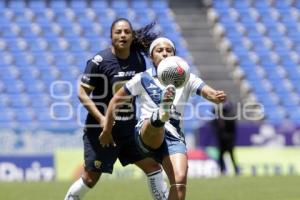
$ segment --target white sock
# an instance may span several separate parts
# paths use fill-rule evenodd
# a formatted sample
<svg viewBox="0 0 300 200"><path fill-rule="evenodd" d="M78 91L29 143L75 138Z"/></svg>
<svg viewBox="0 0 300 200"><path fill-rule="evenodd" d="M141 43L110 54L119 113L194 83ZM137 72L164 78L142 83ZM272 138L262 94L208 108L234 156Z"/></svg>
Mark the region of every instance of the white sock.
<svg viewBox="0 0 300 200"><path fill-rule="evenodd" d="M82 198L90 189L83 181L82 178L79 178L77 181L72 184L67 193L64 200L81 200Z"/></svg>
<svg viewBox="0 0 300 200"><path fill-rule="evenodd" d="M168 187L163 178L163 175L162 170L160 170L147 174L148 182L148 186L154 200L167 200L169 191Z"/></svg>

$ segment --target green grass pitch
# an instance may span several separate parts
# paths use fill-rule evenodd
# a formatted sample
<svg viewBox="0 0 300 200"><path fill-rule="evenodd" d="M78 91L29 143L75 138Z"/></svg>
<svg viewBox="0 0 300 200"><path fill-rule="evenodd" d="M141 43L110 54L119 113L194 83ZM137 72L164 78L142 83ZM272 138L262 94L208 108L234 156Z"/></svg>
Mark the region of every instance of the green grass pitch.
<svg viewBox="0 0 300 200"><path fill-rule="evenodd" d="M188 180L187 195L186 199L189 200L300 200L300 191L299 187L300 181L300 176L277 176L275 177L251 177L247 178L239 177L225 177L209 179L192 179ZM17 183L0 183L0 200L62 200L71 182L54 182L46 183L42 182L22 183ZM151 200L145 180L122 180L104 180L99 182L94 189L87 194L85 200Z"/></svg>

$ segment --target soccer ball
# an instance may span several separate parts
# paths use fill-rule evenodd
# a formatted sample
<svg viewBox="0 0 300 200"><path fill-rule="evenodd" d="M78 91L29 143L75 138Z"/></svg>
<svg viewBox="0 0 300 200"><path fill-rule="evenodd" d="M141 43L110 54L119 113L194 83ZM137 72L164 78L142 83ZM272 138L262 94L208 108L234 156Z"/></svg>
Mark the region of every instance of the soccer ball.
<svg viewBox="0 0 300 200"><path fill-rule="evenodd" d="M190 69L188 63L180 57L176 56L171 56L162 60L159 64L157 68L157 73L158 79L162 85L166 86L170 84L174 85L177 88L183 87L187 82L189 80L190 74Z"/></svg>

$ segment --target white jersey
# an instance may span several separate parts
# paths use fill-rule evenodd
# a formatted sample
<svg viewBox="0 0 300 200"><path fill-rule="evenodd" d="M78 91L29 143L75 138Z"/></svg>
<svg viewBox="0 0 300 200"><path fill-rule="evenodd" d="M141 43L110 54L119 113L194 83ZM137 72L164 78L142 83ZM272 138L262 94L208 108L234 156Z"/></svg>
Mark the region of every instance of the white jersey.
<svg viewBox="0 0 300 200"><path fill-rule="evenodd" d="M147 69L147 71L137 74L123 86L128 94L135 96L139 96L141 109L140 122L150 118L153 112L159 108L161 94L164 87L159 81L156 74L156 70L153 68ZM171 110L171 116L170 120L165 123L165 128L174 136L180 139L183 139L182 124L183 114L184 110L184 106L188 101L190 96L196 93L200 95L202 89L205 84L201 79L197 77L193 74L190 74L189 80L183 88L176 89L176 94Z"/></svg>

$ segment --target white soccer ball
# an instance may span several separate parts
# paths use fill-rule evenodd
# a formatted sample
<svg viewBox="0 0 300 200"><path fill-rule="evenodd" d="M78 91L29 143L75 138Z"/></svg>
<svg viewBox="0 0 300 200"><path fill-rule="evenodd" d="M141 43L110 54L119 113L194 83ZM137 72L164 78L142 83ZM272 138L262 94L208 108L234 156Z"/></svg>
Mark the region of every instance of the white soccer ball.
<svg viewBox="0 0 300 200"><path fill-rule="evenodd" d="M159 64L157 68L157 73L158 79L162 85L166 86L170 84L174 85L177 88L183 87L187 82L189 80L190 74L190 68L188 64L185 60L180 57L176 56L171 56L162 60Z"/></svg>

